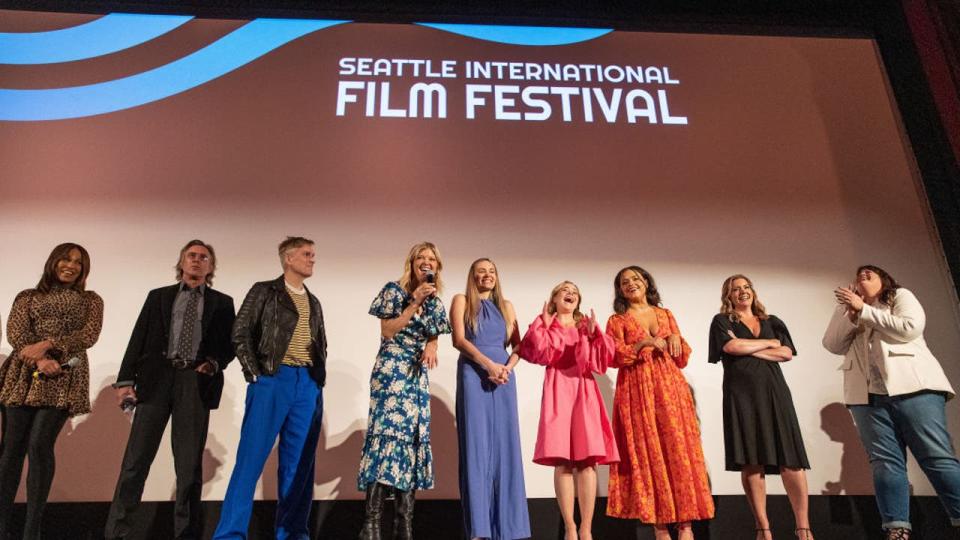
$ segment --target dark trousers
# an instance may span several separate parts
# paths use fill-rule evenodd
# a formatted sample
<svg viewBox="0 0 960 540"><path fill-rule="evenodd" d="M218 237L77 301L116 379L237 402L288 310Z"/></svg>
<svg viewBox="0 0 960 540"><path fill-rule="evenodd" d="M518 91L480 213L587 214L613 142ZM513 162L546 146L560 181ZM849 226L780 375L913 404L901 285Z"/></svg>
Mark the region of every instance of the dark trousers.
<svg viewBox="0 0 960 540"><path fill-rule="evenodd" d="M107 539L123 538L130 533L132 519L140 503L147 475L158 450L168 419L172 418L171 438L176 480L176 498L174 514L174 533L177 540L197 539L201 537L201 520L202 458L208 430L209 412L201 400L197 385L197 378L207 376L188 369L175 371L171 379L172 384L158 386L156 393L147 401L137 405L116 488L108 516L104 534Z"/></svg>
<svg viewBox="0 0 960 540"><path fill-rule="evenodd" d="M3 448L0 457L0 535L11 535L10 518L13 504L19 485L25 456L29 456L27 483L27 508L23 536L24 540L35 540L40 538L40 527L42 515L53 480L55 469L54 447L56 439L68 417L68 412L62 409L21 406L7 406L4 418Z"/></svg>

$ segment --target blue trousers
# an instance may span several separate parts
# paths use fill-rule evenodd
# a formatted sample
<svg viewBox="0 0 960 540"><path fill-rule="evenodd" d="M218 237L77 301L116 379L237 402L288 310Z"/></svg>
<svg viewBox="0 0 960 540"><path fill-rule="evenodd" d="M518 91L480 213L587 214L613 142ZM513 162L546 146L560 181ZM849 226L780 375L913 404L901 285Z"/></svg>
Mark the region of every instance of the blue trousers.
<svg viewBox="0 0 960 540"><path fill-rule="evenodd" d="M936 393L920 393L903 396L869 395L869 405L853 405L849 407L871 464L876 499L884 528L912 528L909 519L909 484L906 465L906 448L910 449L940 498L953 525L960 526L960 462L957 458L946 425L944 395Z"/></svg>
<svg viewBox="0 0 960 540"><path fill-rule="evenodd" d="M281 366L275 376L262 376L248 386L239 446L235 465L229 482L218 525L213 537L216 540L246 540L256 484L278 435L280 439L278 450L278 501L275 525L277 540L309 540L308 520L313 498L315 456L321 425L323 404L322 390L311 377L308 368Z"/></svg>

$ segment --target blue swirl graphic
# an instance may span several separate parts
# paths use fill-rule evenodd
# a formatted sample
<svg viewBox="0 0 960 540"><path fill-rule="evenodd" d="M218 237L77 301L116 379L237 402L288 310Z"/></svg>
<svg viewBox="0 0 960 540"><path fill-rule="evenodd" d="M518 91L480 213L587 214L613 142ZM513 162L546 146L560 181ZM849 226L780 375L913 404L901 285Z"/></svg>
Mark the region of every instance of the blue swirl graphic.
<svg viewBox="0 0 960 540"><path fill-rule="evenodd" d="M349 21L282 19L256 19L205 47L183 58L146 72L115 80L83 86L53 89L0 89L0 120L18 121L56 120L84 117L127 109L160 100L196 87L224 75L301 36Z"/></svg>
<svg viewBox="0 0 960 540"><path fill-rule="evenodd" d="M599 29L556 27L508 26L457 24L416 23L420 25L481 40L515 45L546 46L567 45L591 40L612 32L612 29Z"/></svg>
<svg viewBox="0 0 960 540"><path fill-rule="evenodd" d="M26 33L0 33L0 64L46 64L82 60L113 53L150 41L190 21L193 16L118 14L106 15L90 22L72 27L44 32Z"/></svg>

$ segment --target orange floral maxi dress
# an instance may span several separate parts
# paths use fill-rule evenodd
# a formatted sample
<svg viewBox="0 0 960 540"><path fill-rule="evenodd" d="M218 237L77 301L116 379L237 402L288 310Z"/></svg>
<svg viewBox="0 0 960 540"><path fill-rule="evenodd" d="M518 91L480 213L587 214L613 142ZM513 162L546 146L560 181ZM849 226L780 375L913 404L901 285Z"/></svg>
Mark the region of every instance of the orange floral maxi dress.
<svg viewBox="0 0 960 540"><path fill-rule="evenodd" d="M605 331L613 338L616 348L613 365L619 369L614 400L613 429L622 460L610 466L607 516L628 519L638 519L644 523L664 524L713 518L715 511L703 453L698 420L691 391L680 369L687 364L691 350L686 341L682 341L682 356L674 358L667 352L646 346L637 354L634 344L648 337L647 332L630 313L611 315ZM665 338L680 331L670 310L654 307L658 324L655 337Z"/></svg>

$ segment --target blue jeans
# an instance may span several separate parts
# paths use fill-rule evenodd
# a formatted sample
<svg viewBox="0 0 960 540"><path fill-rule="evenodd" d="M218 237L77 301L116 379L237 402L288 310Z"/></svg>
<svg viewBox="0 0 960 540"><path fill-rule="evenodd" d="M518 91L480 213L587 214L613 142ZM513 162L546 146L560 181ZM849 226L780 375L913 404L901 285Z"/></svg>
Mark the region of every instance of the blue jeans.
<svg viewBox="0 0 960 540"><path fill-rule="evenodd" d="M313 498L315 456L320 432L323 406L322 391L310 375L309 368L282 365L274 376L261 376L247 387L245 410L236 461L225 496L218 526L212 538L219 540L246 540L255 488L266 461L279 435L278 458L278 501L275 527L277 540L308 540L308 520Z"/></svg>
<svg viewBox="0 0 960 540"><path fill-rule="evenodd" d="M938 393L923 392L901 396L869 394L869 405L848 405L871 463L876 498L884 529L911 528L909 520L909 484L906 465L906 447L910 450L935 489L953 525L960 526L960 462L956 457L951 439L946 427L945 397Z"/></svg>

